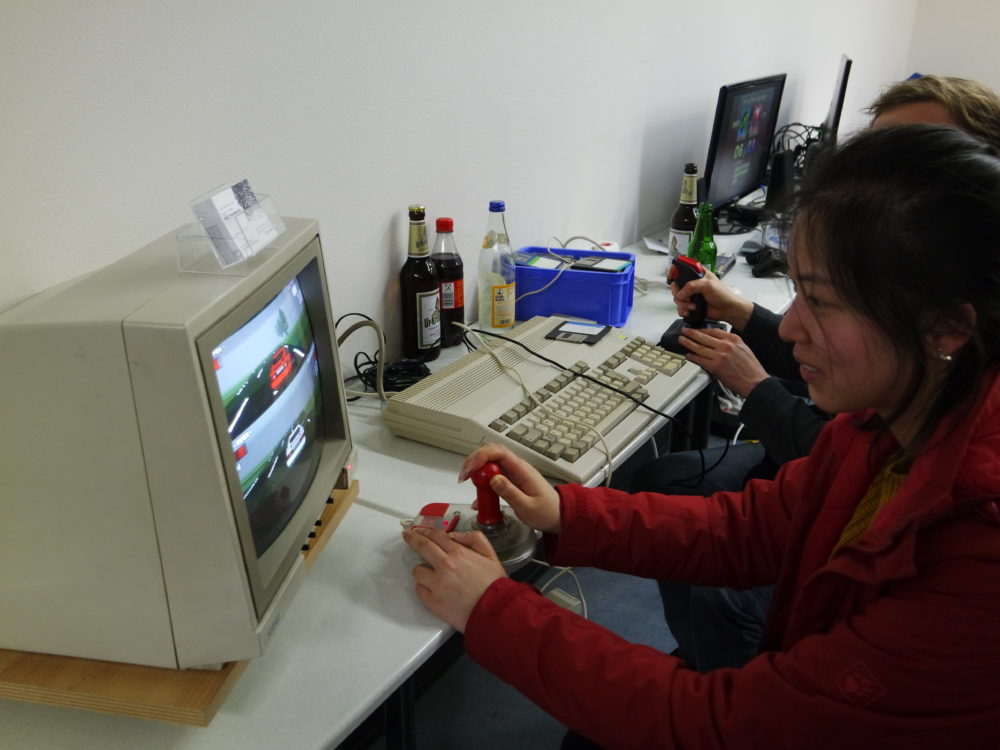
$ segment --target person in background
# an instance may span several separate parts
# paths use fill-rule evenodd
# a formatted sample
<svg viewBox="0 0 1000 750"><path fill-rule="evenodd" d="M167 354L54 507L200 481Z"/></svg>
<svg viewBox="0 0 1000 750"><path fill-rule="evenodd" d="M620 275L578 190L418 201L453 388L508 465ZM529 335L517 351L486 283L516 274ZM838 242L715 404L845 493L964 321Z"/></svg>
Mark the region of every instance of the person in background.
<svg viewBox="0 0 1000 750"><path fill-rule="evenodd" d="M704 279L691 282L682 289L672 287L680 316L691 310L690 296L701 293L709 303L708 318L729 323L737 334L716 329L688 329L681 341L690 351L689 359L707 370L724 385L744 399L738 417L755 441L731 444L720 464L695 487L676 479L697 476L701 458L693 451L665 455L638 468L627 486L631 492L647 490L670 494L708 494L720 490L739 490L752 477L770 478L787 461L807 455L828 417L803 399L803 386L789 346L778 337L781 316L746 300L709 273ZM700 671L740 665L750 660L757 652L771 598L771 586L743 590L664 583L659 586L668 627L678 643L678 654ZM873 130L908 123L942 124L961 129L1000 149L1000 98L986 86L968 79L927 75L901 81L885 89L867 109ZM723 447L705 450L705 465L713 465L723 454Z"/></svg>
<svg viewBox="0 0 1000 750"><path fill-rule="evenodd" d="M424 529L404 531L403 538L426 562L413 570L418 597L464 636L470 656L580 734L566 738L577 746L654 749L897 748L994 747L1000 714L1000 643L994 635L1000 616L1000 269L1000 159L994 149L954 128L912 125L862 133L834 151L808 178L799 196L789 247L790 275L798 292L780 325L816 406L838 416L825 426L810 456L785 464L773 480L753 480L741 492L721 492L706 498L550 485L534 468L501 446L484 446L466 458L458 478L463 480L487 461L497 461L504 472L490 483L523 522L543 532L549 562L560 565L588 565L647 577L738 587L775 583L775 593L759 655L742 667L699 674L675 657L632 643L556 605L530 586L509 580L485 536ZM974 270L940 251L955 240L956 227L976 258Z"/></svg>
<svg viewBox="0 0 1000 750"><path fill-rule="evenodd" d="M927 75L916 76L888 87L872 103L866 111L872 118L871 127L876 128L917 122L954 126L996 147L1000 147L1000 98L989 88L978 82L963 78Z"/></svg>

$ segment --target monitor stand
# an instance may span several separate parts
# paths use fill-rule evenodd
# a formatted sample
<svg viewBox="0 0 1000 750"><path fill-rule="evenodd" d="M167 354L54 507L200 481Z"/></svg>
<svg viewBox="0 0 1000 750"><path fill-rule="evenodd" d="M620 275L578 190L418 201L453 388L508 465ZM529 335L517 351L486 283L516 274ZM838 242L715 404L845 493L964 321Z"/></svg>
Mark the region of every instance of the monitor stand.
<svg viewBox="0 0 1000 750"><path fill-rule="evenodd" d="M713 233L720 235L741 234L753 231L765 217L765 208L761 206L750 206L733 203L720 207L714 217Z"/></svg>
<svg viewBox="0 0 1000 750"><path fill-rule="evenodd" d="M226 663L219 670L173 669L0 649L0 697L9 699L207 727L248 665L250 660ZM358 494L360 486L356 480L345 490L334 490L316 524L316 531L302 552L306 569L310 568Z"/></svg>

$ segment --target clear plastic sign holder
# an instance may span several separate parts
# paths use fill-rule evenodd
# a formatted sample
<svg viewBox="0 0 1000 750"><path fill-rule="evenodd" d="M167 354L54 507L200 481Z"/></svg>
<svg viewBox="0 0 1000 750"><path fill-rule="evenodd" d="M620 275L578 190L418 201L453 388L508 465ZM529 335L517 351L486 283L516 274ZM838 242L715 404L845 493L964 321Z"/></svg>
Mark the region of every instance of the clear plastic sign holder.
<svg viewBox="0 0 1000 750"><path fill-rule="evenodd" d="M285 225L272 200L267 195L258 194L254 204L244 209L227 215L223 226L217 214L199 209L201 199L192 202L191 206L198 221L185 226L176 233L178 270L182 272L245 276L262 263L266 254L260 254L262 250L275 244L285 230ZM261 243L261 236L270 237L266 244Z"/></svg>

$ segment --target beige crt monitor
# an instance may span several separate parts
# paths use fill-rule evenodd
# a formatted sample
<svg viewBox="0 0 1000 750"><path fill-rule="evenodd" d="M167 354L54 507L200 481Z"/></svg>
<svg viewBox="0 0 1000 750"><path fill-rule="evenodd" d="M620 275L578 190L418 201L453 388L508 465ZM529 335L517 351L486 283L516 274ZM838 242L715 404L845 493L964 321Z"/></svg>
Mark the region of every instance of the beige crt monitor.
<svg viewBox="0 0 1000 750"><path fill-rule="evenodd" d="M344 472L352 448L317 223L288 217L284 234L235 273L190 273L177 270L180 242L171 234L102 269L48 290L0 314L0 415L0 648L176 668L206 667L259 655L276 630L304 572L300 548Z"/></svg>

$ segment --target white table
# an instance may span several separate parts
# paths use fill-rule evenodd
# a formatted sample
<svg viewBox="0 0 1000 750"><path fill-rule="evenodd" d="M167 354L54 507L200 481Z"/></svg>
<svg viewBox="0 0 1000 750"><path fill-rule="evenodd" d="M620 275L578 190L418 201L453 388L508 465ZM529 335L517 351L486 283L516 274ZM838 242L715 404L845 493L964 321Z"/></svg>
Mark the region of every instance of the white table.
<svg viewBox="0 0 1000 750"><path fill-rule="evenodd" d="M380 402L373 398L353 402L349 407L354 442L359 451L359 475L377 478L377 490L365 492L364 504L400 519L412 519L424 504L434 501L457 503L470 503L476 494L469 483L459 485L455 483L464 456L394 435L382 423ZM670 262L669 256L646 249L640 241L624 249L636 256L636 275L649 281L647 294L636 293L632 312L622 332L641 336L655 343L677 316L676 307L665 279ZM738 258L735 266L725 278L725 282L744 296L773 310L783 310L791 298L791 286L786 278L755 278L744 258ZM742 244L755 234L717 236L720 252L736 253ZM442 350L440 357L428 365L433 371L465 355L465 347L457 346ZM666 421L659 418L650 423L649 432L654 434ZM697 391L710 381L706 373L693 390Z"/></svg>
<svg viewBox="0 0 1000 750"><path fill-rule="evenodd" d="M637 296L633 314L626 331L635 325L635 333L650 338L655 330L654 318L666 316L656 334L656 339L676 316L676 307L665 281L670 262L668 255L648 250L641 241L624 249L636 255L636 275L651 281L649 292L643 297ZM757 278L752 275L752 268L743 257L737 255L743 243L750 239L759 239L757 232L737 235L717 235L715 238L719 253L737 254L736 264L723 279L725 283L743 296L775 312L781 312L789 305L793 292L790 281L784 276Z"/></svg>
<svg viewBox="0 0 1000 750"><path fill-rule="evenodd" d="M421 605L411 584L412 559L403 554L399 521L355 502L304 581L280 629L263 656L253 660L207 729L9 700L0 700L0 746L5 750L68 748L75 750L251 750L267 748L324 749L334 747L406 681L454 632ZM375 476L360 475L361 498L368 497L367 488L380 486Z"/></svg>
<svg viewBox="0 0 1000 750"><path fill-rule="evenodd" d="M359 452L357 466L360 494L310 572L268 652L251 663L207 729L0 699L0 746L6 750L61 748L113 750L240 750L282 747L303 749L335 747L387 698L399 694L417 669L452 635L452 630L427 612L414 593L410 572L415 560L401 541L399 519L410 518L428 501L469 502L475 495L470 485L455 483L463 456L392 435L381 421L381 408L377 400L365 400L349 406L353 436ZM677 314L665 281L668 257L634 246L627 249L637 255L637 275L652 280L648 294L638 297L625 331L656 341ZM750 298L778 311L786 306L792 293L785 279L754 279L742 258L725 280ZM721 252L734 252L747 236L718 238ZM445 350L444 360L462 355L457 349Z"/></svg>

